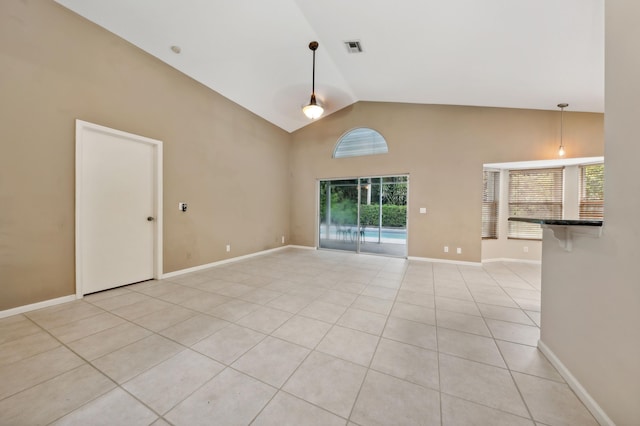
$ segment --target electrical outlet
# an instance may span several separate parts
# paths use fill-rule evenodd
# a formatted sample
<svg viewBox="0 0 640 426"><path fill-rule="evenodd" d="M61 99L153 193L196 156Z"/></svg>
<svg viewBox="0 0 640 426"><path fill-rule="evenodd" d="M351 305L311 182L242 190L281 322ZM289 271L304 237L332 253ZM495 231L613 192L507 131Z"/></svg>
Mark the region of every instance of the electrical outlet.
<svg viewBox="0 0 640 426"><path fill-rule="evenodd" d="M448 246L444 246L444 252L447 253L449 252L449 248Z"/></svg>
<svg viewBox="0 0 640 426"><path fill-rule="evenodd" d="M524 246L523 249L524 253L528 253L529 250L527 246Z"/></svg>
<svg viewBox="0 0 640 426"><path fill-rule="evenodd" d="M282 236L281 239L282 244L286 243L285 242L285 236Z"/></svg>
<svg viewBox="0 0 640 426"><path fill-rule="evenodd" d="M231 251L231 247L230 245L226 245L226 251L229 252Z"/></svg>
<svg viewBox="0 0 640 426"><path fill-rule="evenodd" d="M458 247L456 250L457 254L462 254L462 248Z"/></svg>

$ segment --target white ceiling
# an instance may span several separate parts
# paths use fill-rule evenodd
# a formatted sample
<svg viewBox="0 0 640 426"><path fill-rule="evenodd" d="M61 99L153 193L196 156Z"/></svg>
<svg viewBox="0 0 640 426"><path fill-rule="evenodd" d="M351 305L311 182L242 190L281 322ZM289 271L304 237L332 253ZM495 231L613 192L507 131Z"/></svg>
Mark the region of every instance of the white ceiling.
<svg viewBox="0 0 640 426"><path fill-rule="evenodd" d="M123 38L272 123L290 132L309 124L300 109L310 98L312 55L307 43L316 39L320 44L316 59L316 91L328 114L358 101L376 101L544 109L555 109L559 102L569 102L568 111L604 112L604 0L379 0L55 0L61 4ZM360 40L365 51L359 54L349 54L343 42L348 40ZM171 45L181 46L181 54L171 52Z"/></svg>

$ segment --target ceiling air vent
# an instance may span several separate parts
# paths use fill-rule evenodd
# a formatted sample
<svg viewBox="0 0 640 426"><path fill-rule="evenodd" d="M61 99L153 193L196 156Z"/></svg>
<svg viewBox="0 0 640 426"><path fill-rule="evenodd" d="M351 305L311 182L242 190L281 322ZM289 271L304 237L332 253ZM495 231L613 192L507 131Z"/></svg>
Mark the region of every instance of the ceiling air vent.
<svg viewBox="0 0 640 426"><path fill-rule="evenodd" d="M348 53L359 53L363 52L363 50L360 41L344 41L345 45L347 49Z"/></svg>

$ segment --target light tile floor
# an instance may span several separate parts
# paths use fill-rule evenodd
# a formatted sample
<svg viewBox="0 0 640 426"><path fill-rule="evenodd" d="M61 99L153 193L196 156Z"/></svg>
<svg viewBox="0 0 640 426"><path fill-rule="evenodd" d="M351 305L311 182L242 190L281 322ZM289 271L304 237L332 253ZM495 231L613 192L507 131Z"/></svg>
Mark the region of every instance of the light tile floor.
<svg viewBox="0 0 640 426"><path fill-rule="evenodd" d="M540 267L527 264L493 263L478 267L331 252L290 249L160 281L150 281L87 296L82 300L0 319L0 425L207 425L244 424L267 425L594 425L598 424L536 347L539 336Z"/></svg>

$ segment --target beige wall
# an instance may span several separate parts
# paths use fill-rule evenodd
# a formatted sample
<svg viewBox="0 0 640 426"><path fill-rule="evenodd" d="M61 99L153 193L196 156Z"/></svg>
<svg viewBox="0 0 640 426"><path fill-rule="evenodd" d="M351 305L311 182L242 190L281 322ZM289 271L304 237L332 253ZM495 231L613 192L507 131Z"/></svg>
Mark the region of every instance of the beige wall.
<svg viewBox="0 0 640 426"><path fill-rule="evenodd" d="M279 246L282 234L288 238L289 220L289 169L290 135L254 115L119 38L49 0L24 1L1 0L0 8L0 310L75 293L74 264L74 214L75 118L164 141L164 271L168 272ZM189 203L189 212L180 214L176 205L182 201ZM226 243L233 245L231 254L224 251Z"/></svg>
<svg viewBox="0 0 640 426"><path fill-rule="evenodd" d="M640 55L636 44L640 37L640 4L623 0L606 0L606 71L605 132L606 136L605 205L605 224L602 237L598 239L583 237L574 239L574 250L570 253L561 251L549 231L545 231L543 246L542 307L541 340L560 360L613 421L619 426L640 424L640 282L638 270L640 231L640 180L633 178L632 172L637 170L640 157L640 129L637 124L640 113Z"/></svg>
<svg viewBox="0 0 640 426"><path fill-rule="evenodd" d="M535 160L557 158L559 131L559 116L557 111L543 111L472 107L360 102L293 133L292 161L291 224L292 243L314 247L316 235L316 179L329 178L410 173L408 256L479 262L481 258L481 222L482 168L484 163ZM603 156L603 114L565 113L565 144L571 157ZM343 133L355 127L370 127L379 131L387 140L390 152L385 155L339 159L331 159L336 142ZM448 253L442 252L444 246L463 248L459 256L452 250ZM418 213L420 206L428 208L426 216Z"/></svg>

